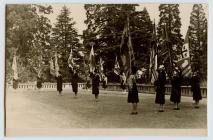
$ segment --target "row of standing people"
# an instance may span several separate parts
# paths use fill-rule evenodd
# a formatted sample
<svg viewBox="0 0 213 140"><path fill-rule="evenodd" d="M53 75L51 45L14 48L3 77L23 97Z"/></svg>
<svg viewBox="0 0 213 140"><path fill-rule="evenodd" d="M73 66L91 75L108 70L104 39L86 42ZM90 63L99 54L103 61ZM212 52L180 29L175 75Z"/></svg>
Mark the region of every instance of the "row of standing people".
<svg viewBox="0 0 213 140"><path fill-rule="evenodd" d="M135 67L132 68L132 73L127 80L124 74L125 73L121 73L121 88L124 90L126 86L125 84L127 81L128 89L128 100L127 98L128 103L132 103L132 110L131 114L138 114L137 109L137 104L139 101L137 86L136 81L136 73L137 71ZM166 75L164 67L160 66L158 70L158 77L154 84L155 86L156 94L155 103L160 105L159 106L159 112L164 112L165 97L165 93ZM181 101L181 80L182 82L181 74L175 71L174 72L171 82L172 88L170 99L170 101L174 103L175 107L174 108L175 110L179 110L179 104ZM191 80L191 90L193 93L193 99L195 102L195 108L199 108L199 102L202 98L200 90L200 80L199 76L197 72L195 72L192 77ZM90 77L92 80L92 94L94 94L96 102L97 101L98 101L99 90L100 76L97 69L92 73L90 73ZM78 88L78 81L79 77L75 69L70 69L71 77L72 89L74 93L76 98L77 98ZM61 72L59 72L59 76L57 78L56 76L57 83L57 87L58 95L62 95L62 79ZM41 80L38 76L37 88L41 88ZM106 83L105 79L102 86L106 87Z"/></svg>
<svg viewBox="0 0 213 140"><path fill-rule="evenodd" d="M157 104L159 104L159 112L164 112L165 97L165 93L166 75L165 70L163 66L160 66L158 70L158 77L154 84L155 86L156 95L155 102ZM136 68L132 68L132 73L127 80L128 88L128 103L132 103L132 110L131 114L138 114L137 109L137 105L139 101L137 86L136 81ZM172 88L171 92L170 101L174 103L175 107L174 106L174 110L180 110L179 105L179 104L181 101L181 87L182 77L180 72L174 71L173 76L171 82ZM193 74L190 82L191 86L191 90L193 94L193 99L195 102L195 108L199 108L199 101L202 100L201 92L200 87L200 78L198 72L194 72ZM121 83L121 87L125 87L123 83Z"/></svg>

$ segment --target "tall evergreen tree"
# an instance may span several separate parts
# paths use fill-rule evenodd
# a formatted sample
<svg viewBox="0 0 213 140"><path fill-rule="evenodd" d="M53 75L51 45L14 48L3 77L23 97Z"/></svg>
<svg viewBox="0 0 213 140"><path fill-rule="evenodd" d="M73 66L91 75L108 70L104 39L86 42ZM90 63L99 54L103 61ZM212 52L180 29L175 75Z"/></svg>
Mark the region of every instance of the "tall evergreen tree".
<svg viewBox="0 0 213 140"><path fill-rule="evenodd" d="M181 33L180 34L181 23L180 19L179 14L180 13L178 7L180 6L177 4L160 4L159 8L160 14L160 19L158 25L157 31L159 40L159 44L158 48L159 54L158 53L159 59L159 64L164 64L166 68L168 74L170 77L173 70L175 64L175 60L179 59L177 57L182 54L182 51L183 41ZM165 39L165 34L167 34L168 39Z"/></svg>
<svg viewBox="0 0 213 140"><path fill-rule="evenodd" d="M53 27L52 40L52 44L55 48L54 47L53 51L58 53L59 57L59 62L63 76L68 78L64 80L68 80L69 79L68 66L67 61L71 50L72 48L73 53L73 57L76 58L78 57L78 52L81 46L80 45L78 37L77 31L74 27L75 23L73 20L74 19L70 17L71 12L69 10L66 6L62 7L61 13L58 15L57 20L57 21L54 28Z"/></svg>
<svg viewBox="0 0 213 140"><path fill-rule="evenodd" d="M112 71L115 65L111 65L115 62L115 56L119 56L120 50L121 38L125 23L127 19L127 15L129 15L130 23L130 30L132 38L132 43L134 50L136 58L136 63L139 67L144 66L149 62L148 53L149 55L149 40L151 36L152 24L148 13L145 8L139 12L135 11L136 4L101 4L97 5L85 5L85 7L87 18L85 22L88 28L84 32L84 45L90 50L91 47L90 42L95 42L94 49L98 59L99 56L101 56L105 62L104 65L106 71Z"/></svg>
<svg viewBox="0 0 213 140"><path fill-rule="evenodd" d="M190 44L190 48L191 61L192 71L197 71L197 70L202 74L202 78L207 78L207 19L206 19L204 10L202 4L194 4L191 14L190 19L189 34Z"/></svg>

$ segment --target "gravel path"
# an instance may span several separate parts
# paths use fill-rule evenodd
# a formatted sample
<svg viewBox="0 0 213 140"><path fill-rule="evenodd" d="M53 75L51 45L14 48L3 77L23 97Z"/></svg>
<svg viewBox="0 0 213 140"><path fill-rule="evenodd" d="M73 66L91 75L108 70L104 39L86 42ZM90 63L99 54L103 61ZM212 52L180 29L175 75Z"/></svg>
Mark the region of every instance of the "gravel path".
<svg viewBox="0 0 213 140"><path fill-rule="evenodd" d="M161 113L156 111L158 106L154 104L155 96L146 94L139 94L140 102L138 106L139 115L130 115L131 105L127 103L127 95L120 92L101 91L99 103L94 101L94 97L91 93L91 91L80 91L77 99L74 98L73 94L66 89L63 96L57 96L55 91L14 91L16 92L8 91L6 95L6 127L9 129L46 128L44 129L53 128L65 128L63 129L72 128L148 128L152 128L193 129L207 129L207 99L203 99L200 104L200 108L198 109L193 108L193 102L191 97L182 97L182 101L180 106L181 110L173 110L173 104L169 102L169 96L166 96L165 112Z"/></svg>

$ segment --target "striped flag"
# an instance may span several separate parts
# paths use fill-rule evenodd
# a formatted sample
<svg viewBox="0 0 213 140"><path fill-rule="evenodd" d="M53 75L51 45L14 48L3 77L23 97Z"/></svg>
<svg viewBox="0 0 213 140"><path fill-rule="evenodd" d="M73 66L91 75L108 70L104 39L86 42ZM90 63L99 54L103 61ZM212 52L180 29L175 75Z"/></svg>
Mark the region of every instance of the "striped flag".
<svg viewBox="0 0 213 140"><path fill-rule="evenodd" d="M50 74L54 76L55 76L55 72L53 59L51 57L50 64Z"/></svg>
<svg viewBox="0 0 213 140"><path fill-rule="evenodd" d="M72 49L71 49L68 60L68 66L73 69L75 64L74 63L73 54Z"/></svg>
<svg viewBox="0 0 213 140"><path fill-rule="evenodd" d="M57 51L55 54L55 74L57 78L59 74L59 67L58 62Z"/></svg>
<svg viewBox="0 0 213 140"><path fill-rule="evenodd" d="M122 35L121 43L120 47L120 51L122 66L122 68L127 78L131 73L131 68L134 64L134 59L135 61L134 55L131 39L131 37L129 27L129 18L127 15L127 21L124 27L124 29Z"/></svg>
<svg viewBox="0 0 213 140"><path fill-rule="evenodd" d="M152 40L151 44L150 57L150 68L149 66L150 70L149 72L151 76L151 83L153 84L157 79L157 47L156 32L155 23L154 21L153 29Z"/></svg>
<svg viewBox="0 0 213 140"><path fill-rule="evenodd" d="M13 75L13 79L18 80L18 73L17 64L17 60L16 55L14 55L13 60L12 67L14 74Z"/></svg>
<svg viewBox="0 0 213 140"><path fill-rule="evenodd" d="M183 56L182 54L183 58L182 56L181 59L178 60L176 64L181 68L182 74L184 77L188 77L190 76L192 72L190 60L189 48L190 46L189 31L188 29L185 39L184 44Z"/></svg>
<svg viewBox="0 0 213 140"><path fill-rule="evenodd" d="M93 46L92 47L90 53L89 59L90 63L89 65L90 69L90 72L94 72L95 68L95 58Z"/></svg>
<svg viewBox="0 0 213 140"><path fill-rule="evenodd" d="M114 68L114 73L118 75L120 74L120 68L119 63L117 59L117 56L116 56Z"/></svg>

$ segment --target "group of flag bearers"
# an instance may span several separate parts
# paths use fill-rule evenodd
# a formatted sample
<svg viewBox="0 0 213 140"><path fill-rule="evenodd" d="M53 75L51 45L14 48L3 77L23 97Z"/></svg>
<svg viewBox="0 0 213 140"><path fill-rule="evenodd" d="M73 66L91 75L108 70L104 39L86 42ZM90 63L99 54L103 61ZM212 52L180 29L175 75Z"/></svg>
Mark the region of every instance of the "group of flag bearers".
<svg viewBox="0 0 213 140"><path fill-rule="evenodd" d="M129 28L129 20L127 17L127 22L125 25L122 37L120 49L120 58L122 66L121 70L116 56L114 72L120 76L121 88L125 91L127 86L128 91L128 95L127 102L132 104L132 109L131 114L134 115L138 114L137 105L138 107L139 98L138 94L137 83L136 83L140 71L138 69L134 64L134 56L131 39ZM102 80L103 84L103 88L107 88L107 76L103 72L103 63L104 62L100 61L101 68L99 70L95 63L95 56L92 44L90 55L90 63L89 68L90 66L89 78L87 78L87 87L89 87L89 79L90 78L92 82L92 93L95 97L95 101L99 101L99 85ZM164 112L165 96L166 73L164 65L160 65L157 69L156 66L158 65L154 64L155 70L153 72L154 76L155 74L154 83L156 94L155 103L159 105L159 112ZM173 75L171 79L171 83L172 87L170 101L174 103L174 109L179 111L179 104L181 101L181 88L182 74L178 69L173 72ZM78 92L78 82L79 76L72 55L72 49L70 55L68 59L68 64L73 93L75 98L77 98ZM57 95L61 96L63 88L62 83L63 85L63 76L59 68L58 61L57 52L55 55L55 64L51 58L50 65L50 73L55 76L57 83L57 89L58 93ZM195 102L195 107L198 108L199 106L199 102L202 98L200 88L200 81L199 74L197 71L192 74L191 83L191 90L193 93L193 99ZM17 82L18 78L17 71L16 57L14 55L13 63L12 67L14 71L13 87L17 89ZM39 74L37 78L37 88L42 88L42 80ZM155 56L153 51L154 60L156 60Z"/></svg>

